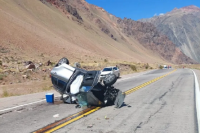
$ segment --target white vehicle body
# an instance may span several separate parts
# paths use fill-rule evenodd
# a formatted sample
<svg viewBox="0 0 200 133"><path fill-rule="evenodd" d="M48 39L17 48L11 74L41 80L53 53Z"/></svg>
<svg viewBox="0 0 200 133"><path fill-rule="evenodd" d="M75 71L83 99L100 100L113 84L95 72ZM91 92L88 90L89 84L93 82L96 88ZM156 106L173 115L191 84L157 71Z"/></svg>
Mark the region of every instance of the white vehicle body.
<svg viewBox="0 0 200 133"><path fill-rule="evenodd" d="M163 65L163 69L166 69L167 67L167 65Z"/></svg>
<svg viewBox="0 0 200 133"><path fill-rule="evenodd" d="M114 66L109 66L111 67L105 67L101 72L100 78L101 77L103 77L108 74L114 74L117 76L115 77L120 77L120 71L118 67Z"/></svg>

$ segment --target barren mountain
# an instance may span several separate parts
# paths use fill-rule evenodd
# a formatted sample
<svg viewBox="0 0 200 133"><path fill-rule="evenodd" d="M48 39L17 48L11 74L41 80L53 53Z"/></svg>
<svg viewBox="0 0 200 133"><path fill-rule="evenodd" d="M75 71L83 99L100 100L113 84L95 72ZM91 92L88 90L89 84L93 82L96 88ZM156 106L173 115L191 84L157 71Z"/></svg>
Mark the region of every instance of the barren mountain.
<svg viewBox="0 0 200 133"><path fill-rule="evenodd" d="M160 34L152 24L134 21L129 19L120 19L110 14L101 8L90 4L83 0L6 0L0 0L0 16L1 20L0 35L0 47L3 52L0 53L4 61L6 56L11 55L16 58L31 59L37 60L46 58L56 60L64 56L73 61L82 61L87 62L108 60L140 62L147 62L151 63L158 62L187 63L196 63L186 56L179 50L175 46L165 35Z"/></svg>
<svg viewBox="0 0 200 133"><path fill-rule="evenodd" d="M200 8L199 8L195 6L189 6L178 9L176 8L170 12L148 19L143 19L139 21L145 22L149 22L153 24L160 32L164 34L186 55L194 60L198 62L200 62L200 52L199 54L200 48Z"/></svg>

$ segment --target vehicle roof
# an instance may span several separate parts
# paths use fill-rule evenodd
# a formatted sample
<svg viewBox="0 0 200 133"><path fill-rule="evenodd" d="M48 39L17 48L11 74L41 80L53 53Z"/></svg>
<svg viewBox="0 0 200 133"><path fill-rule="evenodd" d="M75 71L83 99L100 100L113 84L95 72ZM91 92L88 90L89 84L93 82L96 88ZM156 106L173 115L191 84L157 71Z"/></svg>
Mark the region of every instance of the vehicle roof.
<svg viewBox="0 0 200 133"><path fill-rule="evenodd" d="M117 66L108 66L110 67L103 67L106 68L111 68L112 67L112 68Z"/></svg>

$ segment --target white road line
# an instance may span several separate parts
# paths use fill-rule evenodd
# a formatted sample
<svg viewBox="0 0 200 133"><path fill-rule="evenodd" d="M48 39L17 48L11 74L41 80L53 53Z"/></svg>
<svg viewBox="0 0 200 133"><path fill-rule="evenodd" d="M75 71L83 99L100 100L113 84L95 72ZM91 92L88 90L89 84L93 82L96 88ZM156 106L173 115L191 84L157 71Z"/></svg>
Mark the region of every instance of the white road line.
<svg viewBox="0 0 200 133"><path fill-rule="evenodd" d="M197 78L197 77L194 71L192 69L195 79L195 97L196 107L197 119L198 133L200 133L200 128L199 130L200 126L200 95L199 84Z"/></svg>
<svg viewBox="0 0 200 133"><path fill-rule="evenodd" d="M45 101L47 99L44 99L42 100L30 103L17 106L9 108L8 108L1 110L0 111L1 112L2 112L14 109L25 106L30 105L37 103L39 103Z"/></svg>
<svg viewBox="0 0 200 133"><path fill-rule="evenodd" d="M15 109L17 108L26 106L38 103L46 101L46 99L42 99L44 100L41 100L29 103L21 105L8 108L1 110L0 111L1 112L3 112ZM57 96L55 97L59 97L61 96Z"/></svg>

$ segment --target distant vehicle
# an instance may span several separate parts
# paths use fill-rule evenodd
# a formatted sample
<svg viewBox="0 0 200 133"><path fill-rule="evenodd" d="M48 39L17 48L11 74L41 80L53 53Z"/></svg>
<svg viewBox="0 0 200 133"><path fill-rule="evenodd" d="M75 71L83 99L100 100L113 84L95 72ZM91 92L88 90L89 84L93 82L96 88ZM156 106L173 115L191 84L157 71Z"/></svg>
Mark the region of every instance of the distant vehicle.
<svg viewBox="0 0 200 133"><path fill-rule="evenodd" d="M119 78L120 76L120 71L118 67L114 66L109 66L111 67L105 67L101 72L100 78L101 77L105 77L105 75L109 74L113 74L117 77Z"/></svg>
<svg viewBox="0 0 200 133"><path fill-rule="evenodd" d="M168 68L167 65L163 65L163 69L167 69Z"/></svg>
<svg viewBox="0 0 200 133"><path fill-rule="evenodd" d="M163 65L163 69L168 69L172 68L171 65Z"/></svg>

